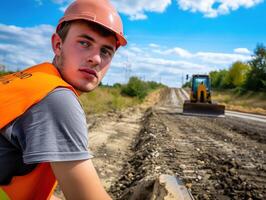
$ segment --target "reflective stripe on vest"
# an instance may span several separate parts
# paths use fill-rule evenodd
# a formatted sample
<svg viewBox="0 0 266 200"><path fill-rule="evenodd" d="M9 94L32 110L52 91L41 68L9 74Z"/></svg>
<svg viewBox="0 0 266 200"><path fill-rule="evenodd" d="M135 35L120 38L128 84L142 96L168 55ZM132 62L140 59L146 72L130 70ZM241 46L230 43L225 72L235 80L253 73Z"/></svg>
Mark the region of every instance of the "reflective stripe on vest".
<svg viewBox="0 0 266 200"><path fill-rule="evenodd" d="M73 87L61 79L60 75L56 68L51 63L42 63L44 64L37 65L20 72L0 77L0 129L1 129L18 117L22 115L25 111L48 95L48 93L59 87L63 87L68 88L74 92L78 97L78 94ZM0 199L9 200L46 200L50 198L56 185L56 180L52 171L49 163L41 163L31 172L23 176L17 176L13 177L10 184L6 185L0 185Z"/></svg>

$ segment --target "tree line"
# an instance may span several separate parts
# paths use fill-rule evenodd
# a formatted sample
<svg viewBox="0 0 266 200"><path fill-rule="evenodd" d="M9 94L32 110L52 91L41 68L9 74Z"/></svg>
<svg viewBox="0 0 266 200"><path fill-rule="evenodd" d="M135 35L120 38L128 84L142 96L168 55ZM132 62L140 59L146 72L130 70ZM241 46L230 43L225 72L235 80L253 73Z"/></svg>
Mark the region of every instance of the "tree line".
<svg viewBox="0 0 266 200"><path fill-rule="evenodd" d="M228 70L224 69L225 70L214 71L210 72L211 83L213 88L218 89L232 89L236 88L242 90L262 91L266 91L266 48L263 44L259 44L255 49L251 60L247 62L238 61L232 64Z"/></svg>

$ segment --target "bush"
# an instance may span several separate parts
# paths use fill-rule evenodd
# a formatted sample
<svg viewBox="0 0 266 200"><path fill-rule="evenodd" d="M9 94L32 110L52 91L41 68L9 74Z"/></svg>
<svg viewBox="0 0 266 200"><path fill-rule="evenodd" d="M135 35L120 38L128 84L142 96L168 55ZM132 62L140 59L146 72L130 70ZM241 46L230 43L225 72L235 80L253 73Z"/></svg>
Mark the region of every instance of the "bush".
<svg viewBox="0 0 266 200"><path fill-rule="evenodd" d="M141 80L137 77L131 77L127 85L124 85L122 88L121 93L133 97L135 96L142 100L143 100L148 93L148 87L147 83Z"/></svg>
<svg viewBox="0 0 266 200"><path fill-rule="evenodd" d="M119 83L116 83L112 86L115 88L121 88L123 86Z"/></svg>

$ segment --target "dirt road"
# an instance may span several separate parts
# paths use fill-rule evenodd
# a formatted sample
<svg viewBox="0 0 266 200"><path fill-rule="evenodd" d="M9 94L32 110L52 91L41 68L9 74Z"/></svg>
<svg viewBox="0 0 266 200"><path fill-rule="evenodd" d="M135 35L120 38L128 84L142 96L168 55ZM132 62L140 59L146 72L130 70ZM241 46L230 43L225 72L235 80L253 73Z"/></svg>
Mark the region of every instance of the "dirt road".
<svg viewBox="0 0 266 200"><path fill-rule="evenodd" d="M157 104L145 112L138 108L127 110L121 113L110 113L104 116L93 117L88 121L94 122L90 129L90 148L95 153L94 163L106 188L114 199L122 199L141 200L150 199L155 179L161 174L167 174L179 176L191 191L195 199L217 199L221 200L238 199L266 199L266 124L264 123L227 116L223 118L208 118L182 115L181 98L175 95L181 93L176 90L164 89Z"/></svg>
<svg viewBox="0 0 266 200"><path fill-rule="evenodd" d="M176 165L179 166L180 174L192 191L196 199L266 199L266 189L266 157L265 153L266 149L266 124L264 123L230 117L220 118L204 118L179 115L180 109L171 109L172 105L163 103L169 101L166 94L166 99L162 101L161 107L157 107L155 111L160 117L161 121L169 130L169 135L174 148L177 152L174 157L172 166ZM166 104L169 109L164 109Z"/></svg>

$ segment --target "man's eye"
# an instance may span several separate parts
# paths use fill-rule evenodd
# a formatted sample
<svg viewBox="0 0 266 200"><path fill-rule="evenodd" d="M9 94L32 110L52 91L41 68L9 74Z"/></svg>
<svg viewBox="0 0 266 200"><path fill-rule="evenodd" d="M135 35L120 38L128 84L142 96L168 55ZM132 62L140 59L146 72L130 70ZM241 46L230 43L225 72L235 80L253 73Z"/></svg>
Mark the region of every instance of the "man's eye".
<svg viewBox="0 0 266 200"><path fill-rule="evenodd" d="M103 48L102 47L101 52L104 56L112 57L113 55L113 53L109 50L105 48Z"/></svg>
<svg viewBox="0 0 266 200"><path fill-rule="evenodd" d="M85 41L81 41L79 42L82 46L87 47L89 46L89 43Z"/></svg>

